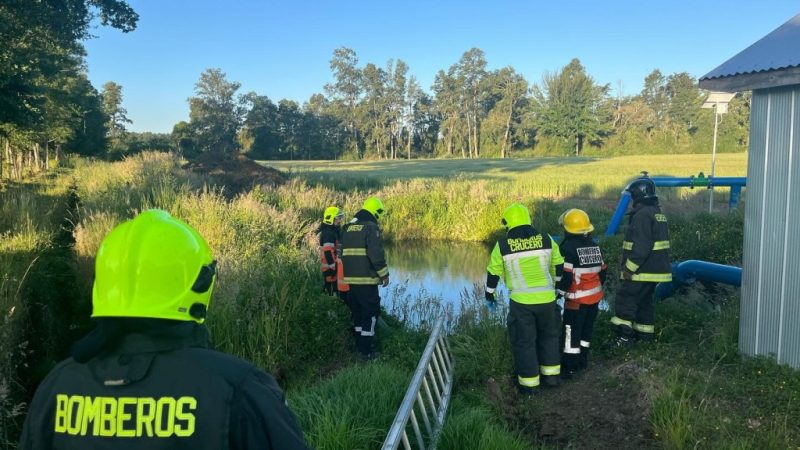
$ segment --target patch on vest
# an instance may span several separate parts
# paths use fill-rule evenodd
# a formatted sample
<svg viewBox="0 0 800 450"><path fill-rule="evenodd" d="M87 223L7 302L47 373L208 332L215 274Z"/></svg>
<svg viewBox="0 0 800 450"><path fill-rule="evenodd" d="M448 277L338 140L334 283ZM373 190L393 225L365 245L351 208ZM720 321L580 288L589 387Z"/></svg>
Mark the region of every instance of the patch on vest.
<svg viewBox="0 0 800 450"><path fill-rule="evenodd" d="M509 248L511 252L515 252L528 250L541 249L543 246L543 235L539 235L524 239L520 238L508 239Z"/></svg>
<svg viewBox="0 0 800 450"><path fill-rule="evenodd" d="M582 248L577 248L578 258L579 256L579 261L582 266L591 265L602 264L603 262L602 255L599 247L584 247Z"/></svg>
<svg viewBox="0 0 800 450"><path fill-rule="evenodd" d="M55 420L55 433L83 436L95 436L125 438L153 437L157 438L190 437L195 433L195 416L191 411L197 410L197 400L193 397L110 397L70 396L61 393L56 396Z"/></svg>

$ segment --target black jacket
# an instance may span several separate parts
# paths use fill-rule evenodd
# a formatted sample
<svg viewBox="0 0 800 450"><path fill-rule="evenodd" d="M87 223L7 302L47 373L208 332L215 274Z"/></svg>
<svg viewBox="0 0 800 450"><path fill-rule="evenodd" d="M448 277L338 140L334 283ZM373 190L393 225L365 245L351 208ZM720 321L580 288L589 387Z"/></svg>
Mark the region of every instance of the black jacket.
<svg viewBox="0 0 800 450"><path fill-rule="evenodd" d="M632 281L649 282L666 282L671 281L671 274L670 247L667 218L661 211L657 203L650 203L640 202L635 205L633 210L630 214L629 223L623 244L622 264L624 269L633 273Z"/></svg>
<svg viewBox="0 0 800 450"><path fill-rule="evenodd" d="M389 272L377 222L370 212L361 209L355 216L354 220L343 227L342 236L342 261L344 272L344 283L352 285L375 285L380 284L382 279L389 276Z"/></svg>
<svg viewBox="0 0 800 450"><path fill-rule="evenodd" d="M81 364L70 358L56 366L37 389L24 426L20 449L180 449L306 449L304 438L295 418L286 406L283 394L273 378L251 364L232 356L210 349L206 327L193 323L161 321L166 325L123 334L110 351L105 351Z"/></svg>

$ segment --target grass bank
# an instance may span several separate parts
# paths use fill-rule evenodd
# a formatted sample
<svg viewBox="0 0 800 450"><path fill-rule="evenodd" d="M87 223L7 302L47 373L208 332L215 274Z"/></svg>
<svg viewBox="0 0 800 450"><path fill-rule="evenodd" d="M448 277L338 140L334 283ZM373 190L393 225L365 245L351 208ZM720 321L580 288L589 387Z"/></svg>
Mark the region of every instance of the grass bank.
<svg viewBox="0 0 800 450"><path fill-rule="evenodd" d="M555 234L556 218L567 207L586 206L600 230L604 227L625 177L637 175L639 161L623 159L561 164L557 160L533 168L521 166L517 176L506 178L507 167L484 179L473 161L456 161L466 174L416 178L400 164L389 171L406 177L362 180L338 176L329 182L311 173L299 173L286 185L233 195L181 170L180 162L167 155L145 154L114 163L76 161L73 169L30 191L18 186L4 194L3 209L0 264L4 264L0 300L5 321L16 325L3 328L1 358L23 361L13 355L28 352L25 336L11 337L30 322L22 315L29 292L19 288L28 268L60 227L60 215L47 213L65 201L68 186L74 182L81 201L71 217L75 242L71 257L78 302L89 302L93 258L102 237L115 225L150 207L164 208L194 226L207 238L219 261L219 279L207 321L218 348L250 360L278 377L314 448L375 448L383 439L426 340L425 333L387 316L380 330L382 358L379 364L364 364L354 361L344 307L321 294L313 230L324 207L338 202L352 214L369 193L381 194L390 210L383 227L395 240L444 238L483 241L498 233L498 216L507 202L518 199L535 206L535 222ZM465 293L460 317L451 319L452 343L457 358L456 391L439 448L789 448L800 443L797 400L800 393L797 374L768 360L741 360L736 351L738 316L736 292L700 285L658 305L659 341L652 346L625 352L604 344L612 334L605 314L599 318L592 371L563 387L530 400L518 398L512 387L510 351L503 317L486 315L479 293ZM742 214L697 214L707 197L677 190L664 196L670 212L675 259L695 258L727 263L741 261ZM4 396L0 385L0 416L16 424L24 412L24 396ZM677 176L699 172L700 157L658 170ZM616 268L621 238L617 236L601 242L611 266ZM436 299L422 298L410 301L425 314L436 314ZM13 431L5 431L6 447L13 447ZM739 158L730 164L744 166L742 155L725 155ZM46 369L51 359L36 357ZM724 175L742 175L724 168Z"/></svg>

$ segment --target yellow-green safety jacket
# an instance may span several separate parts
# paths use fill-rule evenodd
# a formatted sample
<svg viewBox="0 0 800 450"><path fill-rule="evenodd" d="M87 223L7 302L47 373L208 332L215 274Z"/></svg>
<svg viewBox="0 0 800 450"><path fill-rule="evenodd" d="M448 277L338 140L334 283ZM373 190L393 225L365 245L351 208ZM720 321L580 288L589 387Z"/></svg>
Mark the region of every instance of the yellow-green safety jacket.
<svg viewBox="0 0 800 450"><path fill-rule="evenodd" d="M521 304L541 304L554 301L556 297L555 286L562 274L564 260L560 252L558 244L547 234L541 234L529 225L514 227L494 245L487 268L486 292L494 292L500 277L509 289L511 300Z"/></svg>
<svg viewBox="0 0 800 450"><path fill-rule="evenodd" d="M638 203L630 214L629 223L623 244L622 267L633 273L631 281L646 282L668 282L672 280L670 255L670 246L667 217L661 211L657 204Z"/></svg>

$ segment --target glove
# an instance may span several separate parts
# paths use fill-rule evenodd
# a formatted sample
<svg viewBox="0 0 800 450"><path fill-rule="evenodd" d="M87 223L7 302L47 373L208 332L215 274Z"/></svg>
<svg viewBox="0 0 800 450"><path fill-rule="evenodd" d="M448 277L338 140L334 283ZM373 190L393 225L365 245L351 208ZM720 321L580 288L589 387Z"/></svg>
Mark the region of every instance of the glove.
<svg viewBox="0 0 800 450"><path fill-rule="evenodd" d="M383 287L387 287L389 284L389 277L387 276L383 278L382 279L382 285Z"/></svg>
<svg viewBox="0 0 800 450"><path fill-rule="evenodd" d="M627 269L623 269L622 274L622 279L625 280L629 281L632 280L634 273Z"/></svg>
<svg viewBox="0 0 800 450"><path fill-rule="evenodd" d="M485 294L485 301L491 303L495 303L496 301L494 292L490 292L486 291Z"/></svg>

